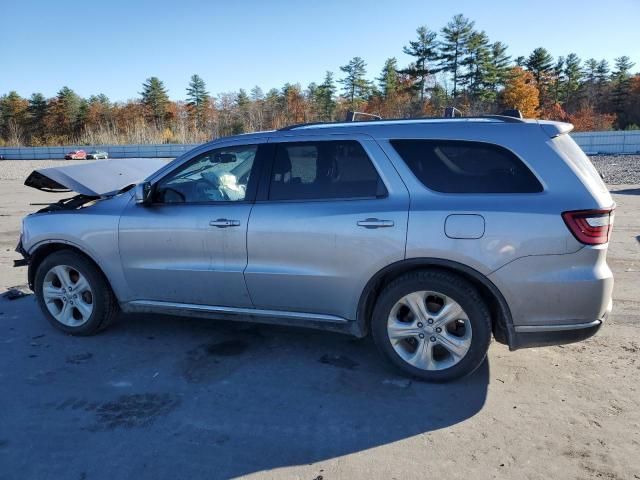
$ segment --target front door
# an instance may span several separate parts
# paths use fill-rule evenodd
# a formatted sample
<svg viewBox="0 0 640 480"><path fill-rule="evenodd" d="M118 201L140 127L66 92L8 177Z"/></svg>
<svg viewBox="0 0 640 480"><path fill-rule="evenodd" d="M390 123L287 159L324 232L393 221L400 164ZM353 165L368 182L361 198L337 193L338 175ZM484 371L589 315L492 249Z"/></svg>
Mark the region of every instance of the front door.
<svg viewBox="0 0 640 480"><path fill-rule="evenodd" d="M148 205L137 204L132 200L123 213L119 229L119 243L122 266L130 291L131 300L146 300L219 306L252 307L243 276L247 261L246 237L248 220L256 188L260 146L256 144L222 147L202 152L153 183L152 203Z"/></svg>
<svg viewBox="0 0 640 480"><path fill-rule="evenodd" d="M409 202L408 190L376 142L364 135L308 135L291 138L281 137L276 140L267 194L261 189L250 217L248 236L249 259L245 275L250 294L256 308L323 314L355 320L358 300L368 280L380 269L404 258Z"/></svg>

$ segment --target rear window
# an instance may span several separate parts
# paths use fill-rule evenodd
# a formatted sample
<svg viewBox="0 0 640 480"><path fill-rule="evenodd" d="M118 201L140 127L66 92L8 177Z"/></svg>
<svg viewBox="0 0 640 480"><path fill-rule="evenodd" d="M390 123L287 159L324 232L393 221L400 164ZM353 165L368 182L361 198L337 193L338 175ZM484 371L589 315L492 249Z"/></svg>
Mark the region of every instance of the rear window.
<svg viewBox="0 0 640 480"><path fill-rule="evenodd" d="M319 141L315 142L302 142L278 143L271 179L269 196L270 200L316 200L329 199L368 198L385 196L386 190L371 161L361 145L355 141Z"/></svg>
<svg viewBox="0 0 640 480"><path fill-rule="evenodd" d="M527 166L510 151L497 145L479 142L440 140L391 140L390 143L420 181L427 187L438 192L451 193L534 193L543 191L542 186Z"/></svg>

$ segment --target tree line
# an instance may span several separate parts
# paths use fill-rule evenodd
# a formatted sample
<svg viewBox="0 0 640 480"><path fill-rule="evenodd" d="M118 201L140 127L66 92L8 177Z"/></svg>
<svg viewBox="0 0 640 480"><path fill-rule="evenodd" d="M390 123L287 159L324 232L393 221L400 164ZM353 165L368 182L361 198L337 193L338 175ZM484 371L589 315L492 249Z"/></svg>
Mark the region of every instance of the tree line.
<svg viewBox="0 0 640 480"><path fill-rule="evenodd" d="M185 91L185 100L172 101L162 80L152 76L143 83L139 98L122 102L112 102L104 93L83 98L66 86L61 88L53 98L46 98L39 92L25 99L13 91L0 96L0 145L35 145L145 143L197 143L216 137L258 130L273 129L295 123L342 120L350 109L391 118L441 116L445 107L455 107L463 115L497 113L504 109L518 108L527 118L542 118L572 122L580 130L638 129L640 124L640 73L632 73L634 65L627 56L617 57L612 66L605 60L590 59L583 60L573 53L555 58L543 47L536 48L529 56L512 58L505 43L493 41L468 18L458 13L438 32L421 25L401 51L412 59L407 65L400 65L396 57L387 59L379 75L371 79L364 59L356 56L340 68L339 76L328 70L320 83L313 82L304 88L299 84L286 83L283 87L264 92L258 85L248 92L243 89L211 96L204 80L194 73Z"/></svg>

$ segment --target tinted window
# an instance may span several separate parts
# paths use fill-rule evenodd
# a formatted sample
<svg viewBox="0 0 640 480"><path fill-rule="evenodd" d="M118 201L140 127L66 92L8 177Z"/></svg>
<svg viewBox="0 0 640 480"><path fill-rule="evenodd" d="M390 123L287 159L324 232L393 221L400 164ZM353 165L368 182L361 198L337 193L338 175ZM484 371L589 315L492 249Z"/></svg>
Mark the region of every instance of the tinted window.
<svg viewBox="0 0 640 480"><path fill-rule="evenodd" d="M277 144L270 185L269 198L273 200L291 200L374 197L386 194L386 190L369 158L360 144L355 141L326 141L324 142L302 142Z"/></svg>
<svg viewBox="0 0 640 480"><path fill-rule="evenodd" d="M450 193L530 193L542 191L542 186L532 173L514 154L502 147L491 144L476 142L428 140L391 140L391 144L416 176L427 187L436 191Z"/></svg>
<svg viewBox="0 0 640 480"><path fill-rule="evenodd" d="M157 184L154 201L164 203L197 203L223 201L244 201L254 160L257 150L257 145L223 148L210 151L197 157L183 165L171 173Z"/></svg>

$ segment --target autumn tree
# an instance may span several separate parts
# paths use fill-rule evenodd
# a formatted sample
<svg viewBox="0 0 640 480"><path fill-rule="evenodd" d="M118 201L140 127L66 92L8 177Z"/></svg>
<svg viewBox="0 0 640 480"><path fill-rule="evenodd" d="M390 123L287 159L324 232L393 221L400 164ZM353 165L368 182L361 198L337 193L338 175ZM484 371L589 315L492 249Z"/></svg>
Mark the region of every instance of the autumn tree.
<svg viewBox="0 0 640 480"><path fill-rule="evenodd" d="M70 139L78 130L78 123L82 100L75 92L65 85L57 94L54 100L51 102L47 117L47 124L49 131L63 138Z"/></svg>
<svg viewBox="0 0 640 480"><path fill-rule="evenodd" d="M437 33L429 30L426 26L421 26L416 30L417 36L417 40L409 41L409 45L403 47L403 52L415 59L402 73L408 75L412 82L412 86L418 93L420 103L424 102L429 77L442 70L435 65L439 57L437 41L436 42ZM394 59L394 67L397 72L397 66Z"/></svg>
<svg viewBox="0 0 640 480"><path fill-rule="evenodd" d="M348 64L340 67L340 70L345 73L345 77L339 81L343 86L343 91L344 95L349 101L351 108L355 108L357 104L365 99L370 89L370 84L366 78L366 62L360 57L354 57Z"/></svg>
<svg viewBox="0 0 640 480"><path fill-rule="evenodd" d="M453 83L452 94L455 100L458 94L458 89L463 61L467 51L469 39L473 31L474 23L461 14L457 14L453 18L442 30L442 40L440 46L441 53L440 56L442 69L450 74Z"/></svg>
<svg viewBox="0 0 640 480"><path fill-rule="evenodd" d="M20 145L24 142L25 127L27 116L28 102L24 99L15 91L11 91L6 95L0 96L0 121L1 133L7 140L10 145Z"/></svg>
<svg viewBox="0 0 640 480"><path fill-rule="evenodd" d="M156 77L149 77L143 84L143 89L140 94L142 98L142 103L147 109L151 118L154 120L156 126L160 127L163 125L168 113L169 97L163 82Z"/></svg>
<svg viewBox="0 0 640 480"><path fill-rule="evenodd" d="M603 114L596 111L590 106L585 106L569 116L568 121L573 124L576 131L596 131L611 130L616 120L616 114L607 113Z"/></svg>
<svg viewBox="0 0 640 480"><path fill-rule="evenodd" d="M535 118L537 114L537 110L539 106L539 91L536 85L534 77L532 73L528 71L524 71L521 67L514 67L510 73L510 77L501 95L500 101L503 108L520 110L524 117L531 118Z"/></svg>

